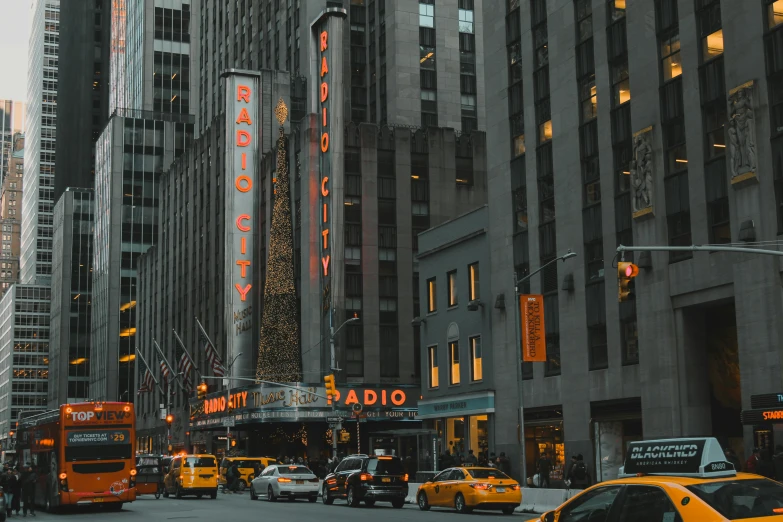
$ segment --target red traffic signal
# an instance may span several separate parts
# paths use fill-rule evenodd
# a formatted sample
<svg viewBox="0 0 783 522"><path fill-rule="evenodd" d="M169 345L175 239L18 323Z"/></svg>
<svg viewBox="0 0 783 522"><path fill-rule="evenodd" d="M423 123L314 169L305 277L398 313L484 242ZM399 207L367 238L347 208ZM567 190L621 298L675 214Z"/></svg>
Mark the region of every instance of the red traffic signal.
<svg viewBox="0 0 783 522"><path fill-rule="evenodd" d="M174 416L172 414L168 414L166 417L166 421L168 424L172 424L173 420L174 420Z"/></svg>
<svg viewBox="0 0 783 522"><path fill-rule="evenodd" d="M618 301L621 302L634 298L633 288L631 287L633 278L637 276L639 272L638 266L629 262L618 262L617 266L618 288Z"/></svg>

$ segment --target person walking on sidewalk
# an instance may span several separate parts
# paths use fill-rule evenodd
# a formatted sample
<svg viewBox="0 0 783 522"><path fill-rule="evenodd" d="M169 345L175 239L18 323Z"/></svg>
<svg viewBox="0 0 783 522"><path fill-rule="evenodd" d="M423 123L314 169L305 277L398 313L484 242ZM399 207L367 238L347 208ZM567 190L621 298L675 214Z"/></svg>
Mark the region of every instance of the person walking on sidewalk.
<svg viewBox="0 0 783 522"><path fill-rule="evenodd" d="M0 486L2 487L5 499L5 505L7 517L10 517L12 513L12 508L14 496L13 492L15 488L14 483L16 481L16 477L11 468L6 466L3 471L3 473L0 477Z"/></svg>
<svg viewBox="0 0 783 522"><path fill-rule="evenodd" d="M552 462L549 457L548 452L544 452L539 460L538 464L539 482L539 487L544 488L550 488L550 475L552 468Z"/></svg>
<svg viewBox="0 0 783 522"><path fill-rule="evenodd" d="M581 454L576 455L576 461L571 469L570 476L568 477L571 482L571 486L575 489L586 489L590 484L590 477L585 463Z"/></svg>
<svg viewBox="0 0 783 522"><path fill-rule="evenodd" d="M22 482L21 486L22 490L23 510L23 516L26 517L29 509L31 516L36 516L35 511L35 493L38 477L32 466L28 465L22 477Z"/></svg>

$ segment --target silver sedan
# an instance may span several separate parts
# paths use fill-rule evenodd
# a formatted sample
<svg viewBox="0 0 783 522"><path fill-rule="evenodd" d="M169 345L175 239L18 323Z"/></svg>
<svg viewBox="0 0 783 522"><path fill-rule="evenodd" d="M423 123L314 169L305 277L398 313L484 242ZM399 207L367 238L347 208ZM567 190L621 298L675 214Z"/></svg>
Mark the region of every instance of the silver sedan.
<svg viewBox="0 0 783 522"><path fill-rule="evenodd" d="M270 465L251 482L250 489L250 496L253 501L263 496L269 501L275 501L281 497L286 497L292 501L298 498L306 498L311 502L316 502L318 497L320 481L312 471L306 467L298 465Z"/></svg>

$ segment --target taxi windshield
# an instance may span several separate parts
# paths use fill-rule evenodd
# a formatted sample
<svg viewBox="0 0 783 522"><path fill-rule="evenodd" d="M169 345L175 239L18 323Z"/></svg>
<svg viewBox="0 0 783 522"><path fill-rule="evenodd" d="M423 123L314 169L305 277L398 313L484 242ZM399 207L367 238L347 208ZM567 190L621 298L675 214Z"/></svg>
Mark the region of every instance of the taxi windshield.
<svg viewBox="0 0 783 522"><path fill-rule="evenodd" d="M212 467L216 467L216 460L212 457L189 457L184 460L184 467L189 468Z"/></svg>
<svg viewBox="0 0 783 522"><path fill-rule="evenodd" d="M479 479L488 479L492 478L499 479L507 479L511 478L504 473L498 470L494 469L468 469L469 474L474 478Z"/></svg>
<svg viewBox="0 0 783 522"><path fill-rule="evenodd" d="M736 480L713 482L689 486L687 488L723 516L730 520L779 516L783 513L783 485L764 479L754 479L752 480Z"/></svg>

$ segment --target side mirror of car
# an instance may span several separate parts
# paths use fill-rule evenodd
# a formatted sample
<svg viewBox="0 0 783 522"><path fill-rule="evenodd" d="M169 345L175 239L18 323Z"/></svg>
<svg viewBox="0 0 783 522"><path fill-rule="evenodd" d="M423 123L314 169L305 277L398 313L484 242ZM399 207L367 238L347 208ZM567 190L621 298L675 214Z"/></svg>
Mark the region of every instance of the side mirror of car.
<svg viewBox="0 0 783 522"><path fill-rule="evenodd" d="M555 511L551 511L546 513L541 517L542 522L554 522L555 518Z"/></svg>

